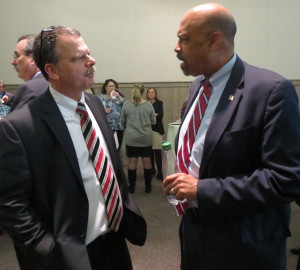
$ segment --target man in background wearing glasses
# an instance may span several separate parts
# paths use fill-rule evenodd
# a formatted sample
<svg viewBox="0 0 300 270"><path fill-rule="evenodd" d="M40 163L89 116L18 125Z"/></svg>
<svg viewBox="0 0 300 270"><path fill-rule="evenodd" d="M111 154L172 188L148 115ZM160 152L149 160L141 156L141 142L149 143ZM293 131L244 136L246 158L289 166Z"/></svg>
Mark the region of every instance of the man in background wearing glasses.
<svg viewBox="0 0 300 270"><path fill-rule="evenodd" d="M0 150L0 225L13 240L17 251L19 263L22 270L132 270L132 264L125 238L135 245L143 245L146 237L146 224L137 206L128 194L127 183L120 158L117 152L112 132L107 121L104 108L99 98L83 91L94 85L95 60L90 56L90 52L77 29L59 26L45 29L35 39L33 49L34 60L50 84L46 92L22 108L10 114L0 122L0 140L4 146ZM103 160L99 164L94 159ZM112 200L107 204L108 197Z"/></svg>
<svg viewBox="0 0 300 270"><path fill-rule="evenodd" d="M11 111L18 109L22 107L30 101L43 93L47 90L48 84L44 77L41 73L34 60L32 55L33 43L36 36L32 34L28 34L20 37L16 46L11 63L14 67L18 74L19 78L26 82L18 87L16 94L11 105Z"/></svg>

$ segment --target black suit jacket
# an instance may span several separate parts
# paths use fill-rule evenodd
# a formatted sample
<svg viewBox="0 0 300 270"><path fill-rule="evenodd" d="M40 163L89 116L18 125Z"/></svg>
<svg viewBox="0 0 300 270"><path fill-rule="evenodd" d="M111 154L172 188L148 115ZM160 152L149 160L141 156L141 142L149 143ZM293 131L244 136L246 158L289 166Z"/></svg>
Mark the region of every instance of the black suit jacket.
<svg viewBox="0 0 300 270"><path fill-rule="evenodd" d="M39 75L32 79L20 85L16 91L16 95L15 95L10 107L11 107L11 111L18 109L19 109L29 102L33 99L42 94L48 89L49 83L44 77L41 73Z"/></svg>
<svg viewBox="0 0 300 270"><path fill-rule="evenodd" d="M258 253L262 257L273 253L272 257L275 263L282 259L284 252L279 252L275 242L267 246L260 246L261 241L283 239L290 234L289 229L289 203L300 197L300 120L297 95L292 83L275 73L251 66L243 62L237 57L233 70L215 111L206 135L200 169L197 195L198 207L184 216L181 226L182 246L188 253L192 248L195 261L185 262L196 267L182 269L197 269L197 263L203 258L203 264L208 257L210 261L217 261L222 256L238 253L240 265L237 269L242 269L247 262L258 260ZM192 84L186 112L188 112L195 98L203 77L199 76ZM251 259L248 252L241 252L241 248L251 243L252 247ZM231 269L224 264L221 269ZM266 266L257 269L273 269ZM234 246L238 241L242 245ZM196 252L192 246L197 246ZM204 256L203 250L204 246L206 251ZM208 236L203 238L199 234Z"/></svg>
<svg viewBox="0 0 300 270"><path fill-rule="evenodd" d="M17 248L22 270L53 269L91 270L85 244L85 237L87 226L89 205L82 179L76 154L68 129L58 107L48 90L28 105L10 114L0 122L0 136L3 146L0 152L0 224L12 238ZM143 245L146 237L146 224L136 205L132 200L127 191L127 186L121 162L116 150L112 132L108 125L103 107L99 98L85 93L86 101L97 121L105 138L120 188L124 207L124 213L119 232L121 234L134 244Z"/></svg>

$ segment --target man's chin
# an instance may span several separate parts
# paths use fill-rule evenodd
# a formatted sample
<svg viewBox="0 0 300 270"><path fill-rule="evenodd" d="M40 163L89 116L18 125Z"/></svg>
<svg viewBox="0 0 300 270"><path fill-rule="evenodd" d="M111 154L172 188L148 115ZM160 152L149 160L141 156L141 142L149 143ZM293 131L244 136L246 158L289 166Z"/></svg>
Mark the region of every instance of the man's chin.
<svg viewBox="0 0 300 270"><path fill-rule="evenodd" d="M189 76L190 74L189 70L185 62L182 62L180 65L180 67L182 71L185 76Z"/></svg>
<svg viewBox="0 0 300 270"><path fill-rule="evenodd" d="M184 75L187 76L191 75L188 69L181 67L181 69Z"/></svg>

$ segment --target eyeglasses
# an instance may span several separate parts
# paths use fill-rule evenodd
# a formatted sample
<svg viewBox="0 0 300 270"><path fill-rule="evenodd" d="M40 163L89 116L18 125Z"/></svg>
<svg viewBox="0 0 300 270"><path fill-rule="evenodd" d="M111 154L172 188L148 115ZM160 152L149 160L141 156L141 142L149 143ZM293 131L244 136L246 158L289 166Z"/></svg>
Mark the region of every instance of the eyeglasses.
<svg viewBox="0 0 300 270"><path fill-rule="evenodd" d="M43 39L43 35L45 32L49 32L53 31L55 27L53 26L51 26L51 27L43 29L41 32L40 37L41 37L40 42L39 59L40 57L40 66L43 67L42 62L43 64L42 59L42 51Z"/></svg>

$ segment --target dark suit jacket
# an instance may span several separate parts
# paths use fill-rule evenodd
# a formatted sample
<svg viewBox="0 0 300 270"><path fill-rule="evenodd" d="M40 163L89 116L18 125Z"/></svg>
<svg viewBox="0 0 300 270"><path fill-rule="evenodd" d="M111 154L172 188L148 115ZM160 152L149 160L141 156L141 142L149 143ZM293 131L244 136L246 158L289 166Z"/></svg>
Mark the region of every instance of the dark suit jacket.
<svg viewBox="0 0 300 270"><path fill-rule="evenodd" d="M33 99L42 94L48 89L49 83L44 77L41 73L37 77L25 82L26 83L21 84L16 91L16 94L10 107L11 107L11 111L18 109L19 109L29 102Z"/></svg>
<svg viewBox="0 0 300 270"><path fill-rule="evenodd" d="M0 225L12 238L17 249L22 269L31 270L39 269L60 270L91 270L85 244L85 236L87 228L89 204L83 183L75 150L65 122L56 103L48 91L24 107L10 114L0 122L0 136L2 144L0 154ZM143 245L146 237L146 224L137 207L127 192L127 186L121 162L116 150L112 132L108 125L102 103L96 96L85 94L87 103L101 128L106 141L120 188L124 207L124 213L119 232L134 244Z"/></svg>
<svg viewBox="0 0 300 270"><path fill-rule="evenodd" d="M255 263L248 269L285 269L259 265L259 256L272 258L277 266L283 261L284 251L279 252L279 247L274 243L279 239L283 239L290 235L289 228L289 203L300 197L300 120L297 95L292 83L275 73L251 66L243 62L238 57L206 134L201 165L199 173L198 191L197 195L198 207L183 217L181 228L181 233L183 249L188 253L193 250L193 259L183 256L184 263L187 269L202 269L196 263L202 260L202 267L207 259L216 262L222 257L237 255L240 265L237 269L244 269L246 263ZM192 84L186 112L188 112L203 78L199 76ZM208 267L204 269L235 269L225 265L219 268L212 268ZM261 242L270 241L268 246L260 247ZM246 252L243 248L251 246L251 252Z"/></svg>

